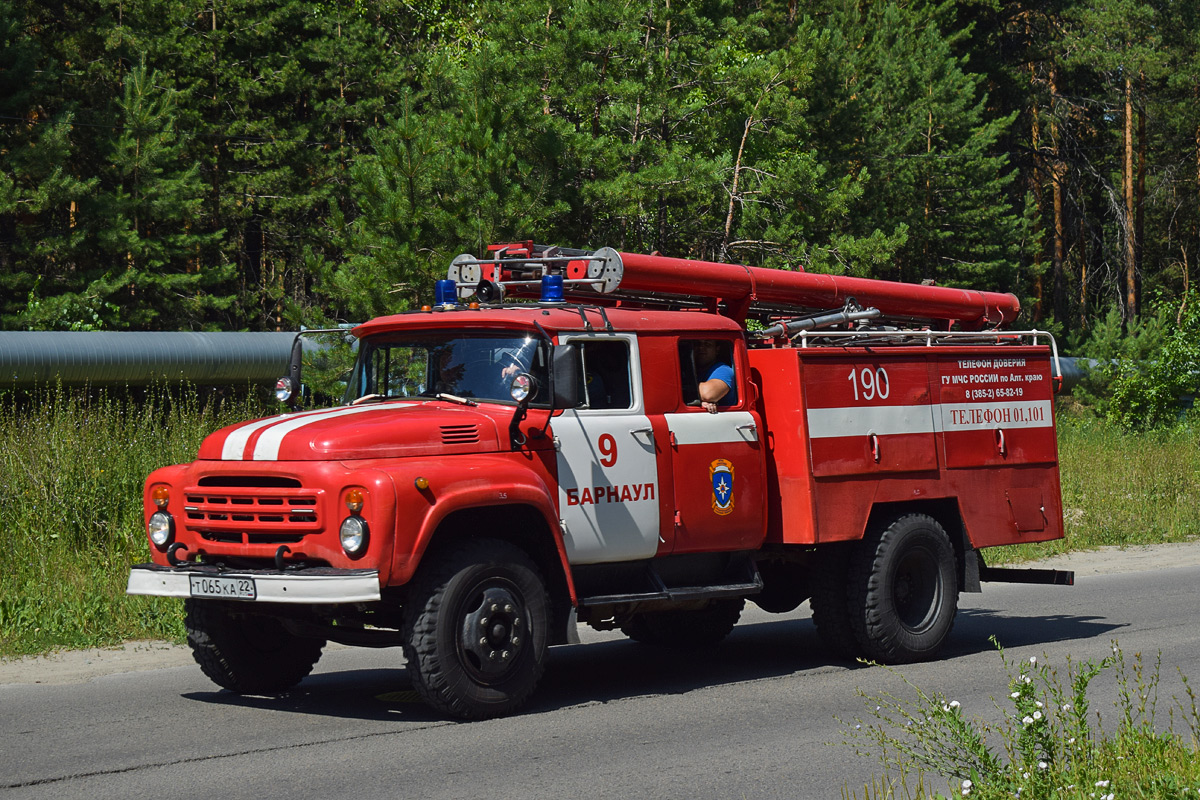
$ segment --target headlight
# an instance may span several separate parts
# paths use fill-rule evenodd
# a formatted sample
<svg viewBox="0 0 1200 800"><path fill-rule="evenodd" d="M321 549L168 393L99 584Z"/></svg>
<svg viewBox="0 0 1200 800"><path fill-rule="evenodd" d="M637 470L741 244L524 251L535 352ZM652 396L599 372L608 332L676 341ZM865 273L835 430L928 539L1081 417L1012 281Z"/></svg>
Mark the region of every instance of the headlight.
<svg viewBox="0 0 1200 800"><path fill-rule="evenodd" d="M342 521L339 532L342 546L347 555L354 557L362 554L366 549L369 531L366 520L357 516L349 516Z"/></svg>
<svg viewBox="0 0 1200 800"><path fill-rule="evenodd" d="M156 512L149 518L147 526L149 537L154 544L161 548L170 542L173 537L173 519L169 514L162 512Z"/></svg>

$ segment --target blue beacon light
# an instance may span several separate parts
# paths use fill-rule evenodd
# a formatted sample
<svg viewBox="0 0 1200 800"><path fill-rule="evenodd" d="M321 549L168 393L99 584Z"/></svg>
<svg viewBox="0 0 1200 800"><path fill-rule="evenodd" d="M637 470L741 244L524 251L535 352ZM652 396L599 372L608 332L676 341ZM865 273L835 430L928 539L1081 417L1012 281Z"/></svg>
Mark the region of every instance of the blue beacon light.
<svg viewBox="0 0 1200 800"><path fill-rule="evenodd" d="M560 303L564 301L563 279L562 275L544 275L541 279L541 293L540 302L547 303Z"/></svg>
<svg viewBox="0 0 1200 800"><path fill-rule="evenodd" d="M456 282L451 279L442 279L435 282L435 305L440 306L456 306L458 302Z"/></svg>

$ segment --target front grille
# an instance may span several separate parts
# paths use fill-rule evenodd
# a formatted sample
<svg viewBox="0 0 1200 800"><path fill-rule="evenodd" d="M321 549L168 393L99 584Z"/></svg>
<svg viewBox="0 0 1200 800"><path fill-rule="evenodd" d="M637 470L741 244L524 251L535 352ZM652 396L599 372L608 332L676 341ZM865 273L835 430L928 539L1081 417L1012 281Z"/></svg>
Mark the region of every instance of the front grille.
<svg viewBox="0 0 1200 800"><path fill-rule="evenodd" d="M441 426L442 443L446 444L471 444L479 442L479 435L478 426L473 424L464 424L460 425L445 425Z"/></svg>
<svg viewBox="0 0 1200 800"><path fill-rule="evenodd" d="M229 543L292 544L300 542L305 536L321 530L320 507L321 492L294 485L280 485L283 481L267 478L262 480L245 479L214 481L207 479L200 481L203 485L185 488L185 513L188 527L209 541ZM289 484L300 484L289 479Z"/></svg>

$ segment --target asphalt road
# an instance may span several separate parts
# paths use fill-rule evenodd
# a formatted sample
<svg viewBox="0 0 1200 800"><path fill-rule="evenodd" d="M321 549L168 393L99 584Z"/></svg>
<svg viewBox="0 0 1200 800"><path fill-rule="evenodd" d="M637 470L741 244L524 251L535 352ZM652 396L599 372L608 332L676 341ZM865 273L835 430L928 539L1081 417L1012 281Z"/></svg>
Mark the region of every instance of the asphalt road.
<svg viewBox="0 0 1200 800"><path fill-rule="evenodd" d="M531 706L514 718L459 724L439 719L410 695L399 650L332 650L295 692L280 698L241 697L216 689L194 665L106 675L79 684L0 684L0 798L265 798L566 798L835 798L856 792L880 770L877 762L842 744L846 721L866 712L858 691L908 693L899 676L883 669L834 661L823 652L805 607L782 618L750 608L725 644L701 655L669 655L621 638L582 631L584 644L552 649L547 674ZM958 621L942 660L904 668L902 674L916 685L960 701L966 714L996 717L992 697L1005 699L1007 684L1000 657L988 639L995 636L1010 658L1102 659L1117 638L1125 653L1163 654L1160 719L1165 720L1172 693L1181 695L1176 668L1200 681L1200 566L1121 574L1082 575L1074 588L986 584L983 595L963 595ZM1111 720L1116 681L1108 674L1094 684L1093 707Z"/></svg>

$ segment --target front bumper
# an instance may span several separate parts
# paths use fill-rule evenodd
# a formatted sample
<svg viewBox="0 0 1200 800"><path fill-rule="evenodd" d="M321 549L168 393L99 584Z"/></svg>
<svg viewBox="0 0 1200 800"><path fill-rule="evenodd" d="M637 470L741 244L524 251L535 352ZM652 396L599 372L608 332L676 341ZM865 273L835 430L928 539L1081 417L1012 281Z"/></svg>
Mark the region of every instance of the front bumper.
<svg viewBox="0 0 1200 800"><path fill-rule="evenodd" d="M223 570L213 566L195 565L174 568L150 564L141 564L131 567L126 594L192 598L191 576L253 579L257 590L255 599L240 601L253 603L332 604L379 601L381 597L378 570L354 570L327 568L312 568L299 572L281 572L273 570Z"/></svg>

